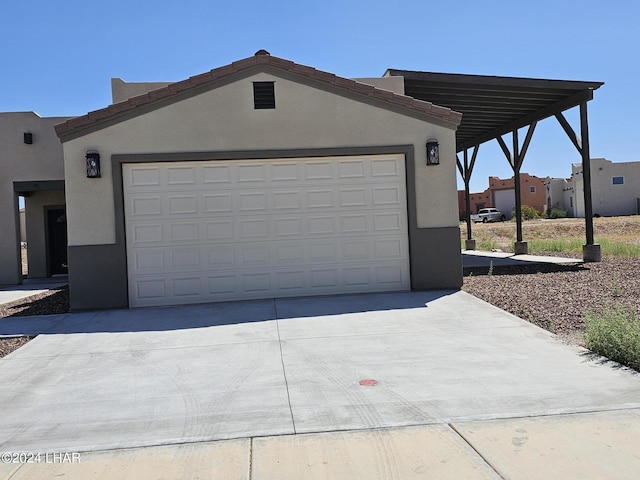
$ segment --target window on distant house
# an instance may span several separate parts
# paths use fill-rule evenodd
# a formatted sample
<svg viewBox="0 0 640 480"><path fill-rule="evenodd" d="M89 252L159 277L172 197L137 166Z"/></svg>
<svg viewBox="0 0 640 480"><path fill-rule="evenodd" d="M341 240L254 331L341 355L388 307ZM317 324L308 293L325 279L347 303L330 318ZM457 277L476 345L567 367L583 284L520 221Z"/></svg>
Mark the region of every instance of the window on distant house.
<svg viewBox="0 0 640 480"><path fill-rule="evenodd" d="M536 192L536 187L534 186L530 186L530 193L535 194Z"/></svg>
<svg viewBox="0 0 640 480"><path fill-rule="evenodd" d="M570 207L573 208L573 197L568 198L570 199Z"/></svg>
<svg viewBox="0 0 640 480"><path fill-rule="evenodd" d="M275 109L275 101L274 82L253 82L254 100L254 109Z"/></svg>
<svg viewBox="0 0 640 480"><path fill-rule="evenodd" d="M612 177L612 184L615 185L623 185L624 183L624 177L622 176L615 176L617 177Z"/></svg>

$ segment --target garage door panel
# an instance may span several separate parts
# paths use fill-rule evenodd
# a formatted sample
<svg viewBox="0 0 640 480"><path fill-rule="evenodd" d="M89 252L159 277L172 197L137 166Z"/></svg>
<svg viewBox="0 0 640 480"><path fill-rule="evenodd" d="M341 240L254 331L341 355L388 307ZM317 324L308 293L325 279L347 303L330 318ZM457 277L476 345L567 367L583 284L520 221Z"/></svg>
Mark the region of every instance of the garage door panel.
<svg viewBox="0 0 640 480"><path fill-rule="evenodd" d="M402 169L403 165L395 159L387 158L381 159L372 159L371 164L371 173L372 177L379 178L398 177L402 175L403 173Z"/></svg>
<svg viewBox="0 0 640 480"><path fill-rule="evenodd" d="M321 181L331 181L334 177L332 170L332 162L328 160L324 161L309 161L304 164L304 176L305 180L314 182Z"/></svg>
<svg viewBox="0 0 640 480"><path fill-rule="evenodd" d="M270 246L260 243L253 244L241 245L237 247L240 252L239 258L240 262L235 263L242 267L252 267L267 266L271 264L270 251Z"/></svg>
<svg viewBox="0 0 640 480"><path fill-rule="evenodd" d="M132 286L138 302L142 304L163 304L167 299L165 284L166 283L165 279L148 278L146 279L135 279Z"/></svg>
<svg viewBox="0 0 640 480"><path fill-rule="evenodd" d="M399 206L402 202L401 197L401 193L400 188L396 187L374 187L372 191L372 200L374 206Z"/></svg>
<svg viewBox="0 0 640 480"><path fill-rule="evenodd" d="M198 198L194 195L181 195L179 196L172 196L168 198L168 214L181 216L186 215L198 215Z"/></svg>
<svg viewBox="0 0 640 480"><path fill-rule="evenodd" d="M149 167L147 168L142 167L134 169L128 171L129 177L126 179L130 185L138 188L150 186L160 186L160 171L154 167Z"/></svg>
<svg viewBox="0 0 640 480"><path fill-rule="evenodd" d="M408 233L403 155L338 158L219 162L181 162L123 166L130 302L131 306L143 306L303 295L409 289Z"/></svg>
<svg viewBox="0 0 640 480"><path fill-rule="evenodd" d="M387 259L398 259L406 257L408 253L405 249L404 243L399 239L376 239L374 250L376 258Z"/></svg>
<svg viewBox="0 0 640 480"><path fill-rule="evenodd" d="M365 160L352 160L350 161L345 161L337 163L338 169L338 177L341 179L346 179L350 180L357 179L365 179Z"/></svg>
<svg viewBox="0 0 640 480"><path fill-rule="evenodd" d="M274 230L274 237L279 238L291 236L299 236L304 234L305 226L304 219L300 216L296 216L292 217L276 217L273 222Z"/></svg>
<svg viewBox="0 0 640 480"><path fill-rule="evenodd" d="M269 236L269 224L267 219L263 217L257 217L253 218L241 218L236 221L238 226L237 231L239 236L245 239L250 240L260 239L267 240Z"/></svg>
<svg viewBox="0 0 640 480"><path fill-rule="evenodd" d="M303 208L302 196L302 192L299 191L283 190L273 192L273 210L277 211L288 210L292 210L299 211Z"/></svg>
<svg viewBox="0 0 640 480"><path fill-rule="evenodd" d="M248 164L238 164L236 171L237 171L237 183L241 184L250 182L259 184L260 186L264 186L267 180L266 175L266 167L263 163L255 164Z"/></svg>
<svg viewBox="0 0 640 480"><path fill-rule="evenodd" d="M208 214L214 213L215 214L220 214L224 213L233 214L233 198L231 193L221 193L219 194L203 194L203 213Z"/></svg>
<svg viewBox="0 0 640 480"><path fill-rule="evenodd" d="M173 295L176 297L192 297L196 299L202 295L201 282L200 277L190 277L186 278L180 278L172 280Z"/></svg>
<svg viewBox="0 0 640 480"><path fill-rule="evenodd" d="M156 223L152 223L150 224L144 224L134 225L131 231L131 236L133 244L138 244L163 243L163 225Z"/></svg>
<svg viewBox="0 0 640 480"><path fill-rule="evenodd" d="M205 242L207 243L226 240L232 240L235 238L234 229L234 221L231 219L225 219L223 220L211 221L205 222Z"/></svg>
<svg viewBox="0 0 640 480"><path fill-rule="evenodd" d="M162 216L162 201L157 195L152 197L145 197L133 198L131 201L131 206L130 210L132 215L136 217L143 218L158 216Z"/></svg>
<svg viewBox="0 0 640 480"><path fill-rule="evenodd" d="M395 265L390 266L381 266L375 267L376 283L383 285L402 285L404 280L403 273L402 269Z"/></svg>
<svg viewBox="0 0 640 480"><path fill-rule="evenodd" d="M371 222L369 213L363 213L359 214L348 214L340 215L340 229L341 233L349 235L358 234L366 234L369 230L369 226Z"/></svg>
<svg viewBox="0 0 640 480"><path fill-rule="evenodd" d="M298 163L292 162L290 163L284 162L280 163L277 163L271 166L271 178L273 182L278 183L289 183L301 180L300 179L302 174L302 166Z"/></svg>
<svg viewBox="0 0 640 480"><path fill-rule="evenodd" d="M198 269L202 264L200 248L189 248L176 249L169 252L169 255L171 259L169 266L171 270L176 269L186 269L191 270Z"/></svg>
<svg viewBox="0 0 640 480"><path fill-rule="evenodd" d="M232 170L230 165L219 164L215 165L208 164L208 165L202 167L201 171L202 173L201 177L204 184L218 184L218 186L226 184L230 185L232 182Z"/></svg>
<svg viewBox="0 0 640 480"><path fill-rule="evenodd" d="M395 232L399 233L405 229L405 217L399 213L377 213L373 215L373 229L375 233L384 233Z"/></svg>

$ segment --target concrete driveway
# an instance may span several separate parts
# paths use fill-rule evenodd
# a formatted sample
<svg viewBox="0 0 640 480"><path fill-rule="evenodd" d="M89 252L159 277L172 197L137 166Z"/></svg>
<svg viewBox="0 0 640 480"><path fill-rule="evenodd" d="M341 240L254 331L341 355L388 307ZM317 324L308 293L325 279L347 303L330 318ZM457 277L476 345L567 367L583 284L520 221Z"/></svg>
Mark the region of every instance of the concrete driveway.
<svg viewBox="0 0 640 480"><path fill-rule="evenodd" d="M7 318L0 320L0 335L41 334L24 347L0 360L0 478L26 479L59 477L117 479L141 478L300 479L537 479L560 478L635 479L640 475L640 376L576 347L561 343L553 335L463 292L418 292L408 293L274 300L171 308L92 312L44 317ZM11 462L11 452L41 452L40 463ZM72 452L70 457L54 457L55 452Z"/></svg>
<svg viewBox="0 0 640 480"><path fill-rule="evenodd" d="M83 452L261 437L295 434L430 425L437 429L459 424L458 433L471 438L481 430L482 421L592 412L630 411L640 420L640 376L577 347L564 344L549 333L463 292L413 292L261 301L181 307L94 312L0 320L0 335L44 333L0 362L0 451Z"/></svg>

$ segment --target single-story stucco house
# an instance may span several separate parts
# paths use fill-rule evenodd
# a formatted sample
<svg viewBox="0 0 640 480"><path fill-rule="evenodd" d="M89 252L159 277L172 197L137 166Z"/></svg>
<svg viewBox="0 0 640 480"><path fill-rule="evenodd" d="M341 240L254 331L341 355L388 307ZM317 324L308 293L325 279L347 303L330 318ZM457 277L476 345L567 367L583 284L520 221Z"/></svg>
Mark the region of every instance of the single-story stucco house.
<svg viewBox="0 0 640 480"><path fill-rule="evenodd" d="M62 122L54 127L63 145L71 309L155 306L247 299L461 287L462 279L456 181L456 132L462 114L405 95L384 84L398 85L398 78L354 81L260 52L253 56L180 82L160 86L128 99L117 98L106 108Z"/></svg>

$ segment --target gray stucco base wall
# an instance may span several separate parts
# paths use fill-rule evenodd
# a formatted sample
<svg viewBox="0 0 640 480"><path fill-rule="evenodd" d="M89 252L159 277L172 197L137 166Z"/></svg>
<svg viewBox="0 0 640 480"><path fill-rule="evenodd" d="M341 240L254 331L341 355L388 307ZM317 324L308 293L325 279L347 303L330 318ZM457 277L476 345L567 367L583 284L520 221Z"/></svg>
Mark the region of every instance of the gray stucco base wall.
<svg viewBox="0 0 640 480"><path fill-rule="evenodd" d="M113 308L126 308L128 304L127 277L125 256L122 245L108 245L72 246L68 247L69 280L70 292L70 310L79 310Z"/></svg>
<svg viewBox="0 0 640 480"><path fill-rule="evenodd" d="M441 228L414 229L411 233L411 282L413 290L444 289L459 289L463 284L462 262L460 238L460 231L458 227L445 227Z"/></svg>

